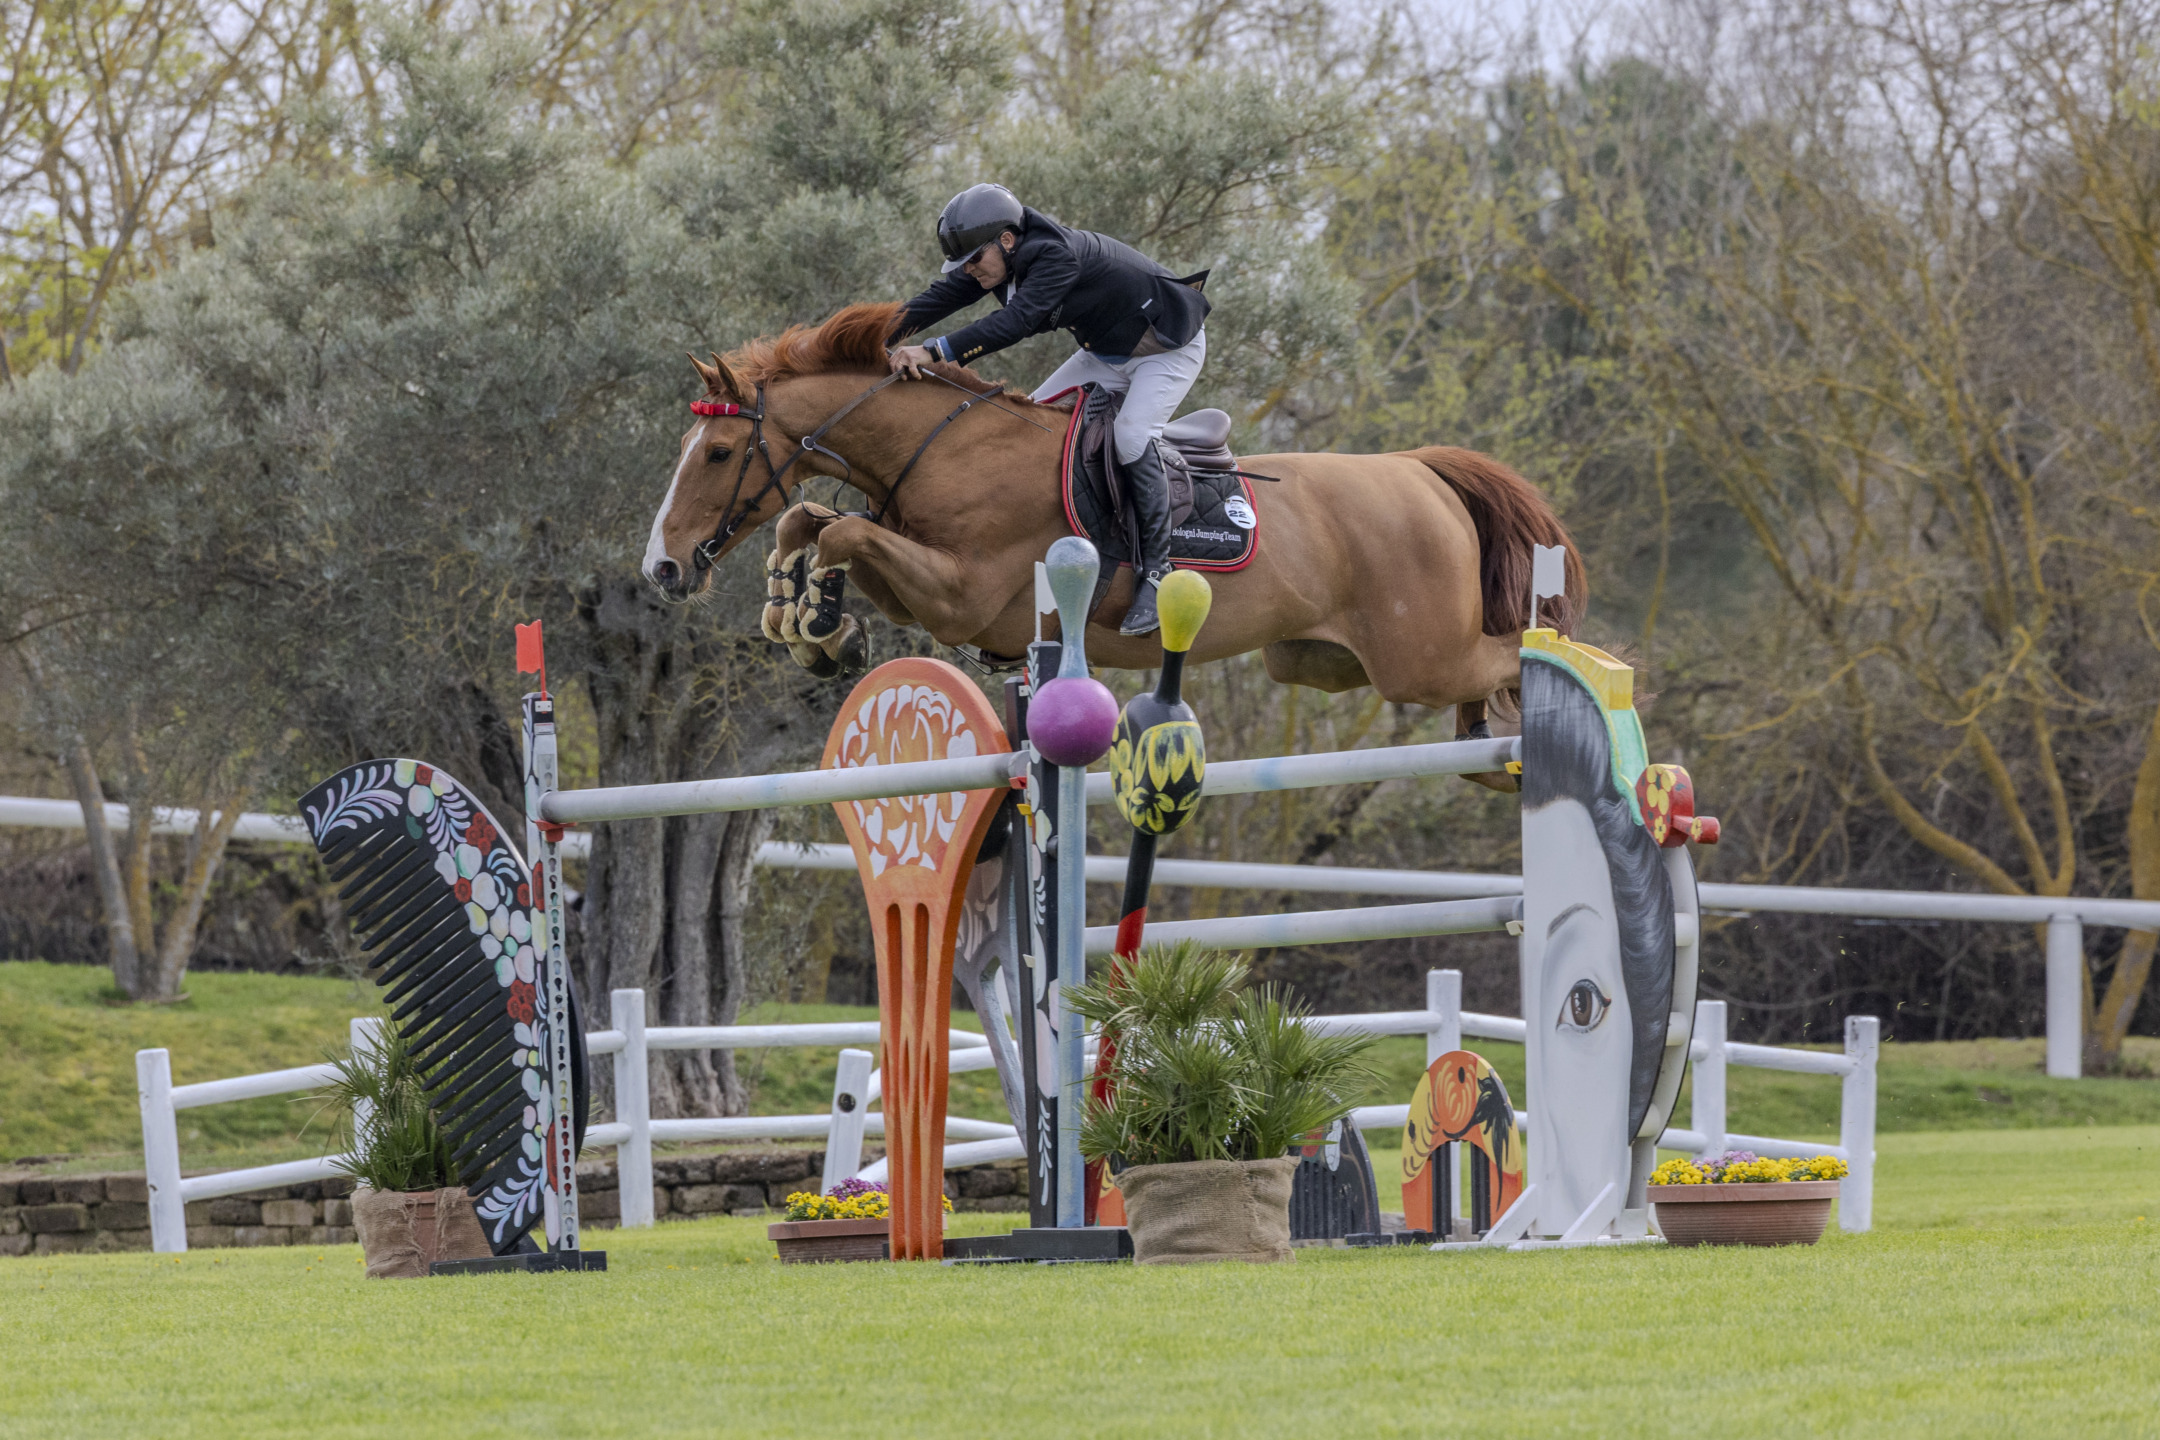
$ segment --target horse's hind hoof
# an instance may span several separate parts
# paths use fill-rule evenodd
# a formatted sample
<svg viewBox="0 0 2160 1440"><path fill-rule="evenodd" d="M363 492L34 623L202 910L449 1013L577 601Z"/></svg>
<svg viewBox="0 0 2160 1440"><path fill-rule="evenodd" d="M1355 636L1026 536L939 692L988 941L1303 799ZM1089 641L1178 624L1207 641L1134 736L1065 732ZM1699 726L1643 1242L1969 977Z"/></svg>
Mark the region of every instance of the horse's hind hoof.
<svg viewBox="0 0 2160 1440"><path fill-rule="evenodd" d="M1488 722L1480 719L1462 738L1473 740L1488 740L1494 738L1493 732Z"/></svg>
<svg viewBox="0 0 2160 1440"><path fill-rule="evenodd" d="M843 670L852 674L866 672L870 667L871 649L866 629L851 617L848 629L841 639L836 659Z"/></svg>
<svg viewBox="0 0 2160 1440"><path fill-rule="evenodd" d="M821 679L830 678L840 672L839 662L826 654L817 646L798 641L789 644L787 648L795 661L815 677Z"/></svg>

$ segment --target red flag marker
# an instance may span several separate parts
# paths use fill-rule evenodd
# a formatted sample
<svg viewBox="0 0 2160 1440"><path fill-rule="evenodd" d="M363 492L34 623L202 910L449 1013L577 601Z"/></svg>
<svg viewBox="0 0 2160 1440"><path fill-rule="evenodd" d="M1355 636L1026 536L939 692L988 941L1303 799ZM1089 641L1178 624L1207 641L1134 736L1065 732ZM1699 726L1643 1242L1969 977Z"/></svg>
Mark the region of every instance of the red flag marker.
<svg viewBox="0 0 2160 1440"><path fill-rule="evenodd" d="M515 626L518 671L522 674L537 674L540 679L540 692L544 699L548 694L544 655L543 622L537 620Z"/></svg>

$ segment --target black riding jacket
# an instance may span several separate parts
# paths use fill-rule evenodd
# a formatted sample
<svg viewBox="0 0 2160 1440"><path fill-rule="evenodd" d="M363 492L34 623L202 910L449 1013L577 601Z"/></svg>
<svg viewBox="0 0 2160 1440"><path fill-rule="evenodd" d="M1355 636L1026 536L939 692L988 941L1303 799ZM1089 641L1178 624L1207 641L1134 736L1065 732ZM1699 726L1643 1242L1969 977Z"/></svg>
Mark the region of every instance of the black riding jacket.
<svg viewBox="0 0 2160 1440"><path fill-rule="evenodd" d="M1001 309L943 338L962 365L1034 335L1061 328L1070 331L1080 348L1115 358L1182 347L1198 333L1211 306L1200 291L1207 272L1181 278L1124 243L1100 234L1069 228L1032 209L1025 208L1006 283L989 293L961 270L945 275L909 302L895 339L907 337L994 293Z"/></svg>

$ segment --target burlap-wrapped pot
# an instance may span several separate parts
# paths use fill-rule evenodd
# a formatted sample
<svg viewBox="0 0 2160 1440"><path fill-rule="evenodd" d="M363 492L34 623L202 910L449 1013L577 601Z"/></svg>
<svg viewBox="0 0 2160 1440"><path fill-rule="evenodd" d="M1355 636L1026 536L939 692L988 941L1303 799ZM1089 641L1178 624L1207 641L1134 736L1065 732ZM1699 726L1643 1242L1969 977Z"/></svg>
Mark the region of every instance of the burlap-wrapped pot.
<svg viewBox="0 0 2160 1440"><path fill-rule="evenodd" d="M355 1190L351 1201L355 1227L365 1254L367 1278L412 1278L426 1276L434 1261L484 1258L492 1254L468 1194L459 1187L417 1192L382 1192L363 1185Z"/></svg>
<svg viewBox="0 0 2160 1440"><path fill-rule="evenodd" d="M1275 1262L1295 1259L1290 1240L1289 1203L1298 1156L1251 1161L1214 1160L1129 1167L1118 1178L1137 1264L1174 1264L1224 1260Z"/></svg>

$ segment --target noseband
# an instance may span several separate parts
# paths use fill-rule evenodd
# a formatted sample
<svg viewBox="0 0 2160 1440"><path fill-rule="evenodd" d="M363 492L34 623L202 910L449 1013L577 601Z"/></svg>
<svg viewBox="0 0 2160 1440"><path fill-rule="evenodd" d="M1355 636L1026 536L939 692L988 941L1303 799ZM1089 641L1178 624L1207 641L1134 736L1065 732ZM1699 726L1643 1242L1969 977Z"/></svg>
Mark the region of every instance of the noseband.
<svg viewBox="0 0 2160 1440"><path fill-rule="evenodd" d="M821 455L841 466L843 483L853 484L851 464L841 455L820 443L830 430L877 393L904 377L898 371L872 384L815 428L783 462L774 462L763 429L767 416L765 383L757 384L754 409L736 403L706 399L691 402L692 413L701 417L738 416L749 420L752 427L751 443L744 451L722 522L712 537L698 544L692 551L693 566L701 573L709 569L724 546L758 510L765 498L785 486L785 477L796 462L809 452ZM931 430L890 485L884 503L864 517L878 524L889 510L901 485L931 444L945 428L979 402L993 400L1006 389L1002 382L981 393L969 392L941 376L930 375L969 396ZM765 459L769 478L756 494L738 506L754 451Z"/></svg>

